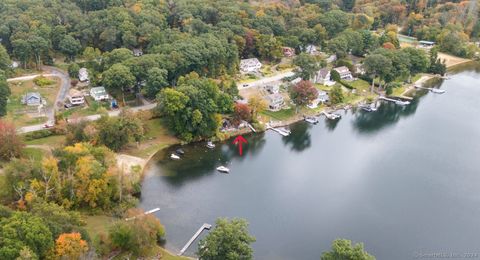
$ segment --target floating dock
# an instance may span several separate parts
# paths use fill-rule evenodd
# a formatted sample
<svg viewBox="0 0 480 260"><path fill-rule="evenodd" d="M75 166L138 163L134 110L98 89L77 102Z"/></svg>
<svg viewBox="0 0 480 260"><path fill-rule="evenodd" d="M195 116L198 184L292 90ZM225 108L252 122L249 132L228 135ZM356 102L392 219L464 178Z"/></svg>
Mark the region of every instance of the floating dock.
<svg viewBox="0 0 480 260"><path fill-rule="evenodd" d="M334 120L340 118L341 116L337 114L325 112L326 111L322 111L321 114L325 115L326 117L327 118L331 120Z"/></svg>
<svg viewBox="0 0 480 260"><path fill-rule="evenodd" d="M428 88L416 85L413 86L416 88L423 89L431 91L433 93L442 94L446 92L445 90L434 88Z"/></svg>
<svg viewBox="0 0 480 260"><path fill-rule="evenodd" d="M409 105L411 103L408 101L404 101L396 99L388 98L389 97L380 96L379 99L392 102L398 105L405 106L405 105Z"/></svg>
<svg viewBox="0 0 480 260"><path fill-rule="evenodd" d="M128 221L133 220L137 218L142 217L146 215L148 215L156 212L160 210L160 208L154 208L154 209L144 212L144 213L137 216L132 217L124 219L126 220L124 221Z"/></svg>
<svg viewBox="0 0 480 260"><path fill-rule="evenodd" d="M198 237L204 229L211 230L209 229L213 226L212 225L205 223L197 230L197 231L192 237L185 245L180 251L178 254L179 256L183 255L188 248Z"/></svg>
<svg viewBox="0 0 480 260"><path fill-rule="evenodd" d="M290 131L286 130L282 128L274 128L270 127L269 129L274 131L285 137L290 135Z"/></svg>

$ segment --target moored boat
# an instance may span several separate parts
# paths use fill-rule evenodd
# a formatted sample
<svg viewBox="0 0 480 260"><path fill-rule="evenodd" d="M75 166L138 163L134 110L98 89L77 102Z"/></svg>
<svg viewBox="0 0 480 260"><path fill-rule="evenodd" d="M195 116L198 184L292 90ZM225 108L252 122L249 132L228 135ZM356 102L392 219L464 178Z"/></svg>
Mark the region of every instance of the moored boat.
<svg viewBox="0 0 480 260"><path fill-rule="evenodd" d="M207 148L211 149L215 148L215 144L213 142L209 141L207 144Z"/></svg>
<svg viewBox="0 0 480 260"><path fill-rule="evenodd" d="M224 166L220 166L216 168L217 170L218 171L224 173L229 173L230 169Z"/></svg>
<svg viewBox="0 0 480 260"><path fill-rule="evenodd" d="M170 156L171 159L175 160L179 160L181 158L177 155L172 153Z"/></svg>
<svg viewBox="0 0 480 260"><path fill-rule="evenodd" d="M182 149L180 148L176 150L176 153L179 155L184 155L185 153L186 152Z"/></svg>

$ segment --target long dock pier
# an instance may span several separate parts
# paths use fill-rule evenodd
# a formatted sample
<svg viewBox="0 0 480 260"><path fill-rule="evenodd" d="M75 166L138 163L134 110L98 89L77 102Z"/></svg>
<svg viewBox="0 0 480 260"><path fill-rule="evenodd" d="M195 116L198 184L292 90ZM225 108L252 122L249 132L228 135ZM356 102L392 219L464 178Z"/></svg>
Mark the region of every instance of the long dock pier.
<svg viewBox="0 0 480 260"><path fill-rule="evenodd" d="M398 105L402 105L402 106L410 104L410 102L408 101L404 101L396 99L389 98L384 96L380 96L379 99L392 102Z"/></svg>
<svg viewBox="0 0 480 260"><path fill-rule="evenodd" d="M446 91L441 89L433 88L429 88L417 85L414 85L415 88L423 89L428 90L434 93L441 94L445 93Z"/></svg>
<svg viewBox="0 0 480 260"><path fill-rule="evenodd" d="M197 231L192 237L185 245L180 251L178 254L179 256L183 255L188 248L198 237L204 229L205 229L209 230L212 226L212 225L205 223L197 230Z"/></svg>
<svg viewBox="0 0 480 260"><path fill-rule="evenodd" d="M129 217L131 218L126 218L125 221L128 221L133 220L137 218L142 217L146 215L148 215L156 212L160 210L160 208L154 208L154 209L144 212L144 213L137 216Z"/></svg>

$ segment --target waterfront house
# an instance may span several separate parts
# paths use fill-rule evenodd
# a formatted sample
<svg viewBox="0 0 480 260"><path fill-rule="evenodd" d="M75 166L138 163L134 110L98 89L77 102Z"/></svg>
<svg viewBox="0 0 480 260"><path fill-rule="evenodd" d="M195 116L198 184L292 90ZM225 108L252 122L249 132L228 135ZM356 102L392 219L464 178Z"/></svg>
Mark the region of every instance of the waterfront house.
<svg viewBox="0 0 480 260"><path fill-rule="evenodd" d="M331 81L331 74L329 69L327 68L322 68L315 74L312 81L315 83L326 85L327 85L327 83Z"/></svg>
<svg viewBox="0 0 480 260"><path fill-rule="evenodd" d="M71 89L69 92L68 99L70 103L70 104L75 105L82 105L86 102L85 101L83 93L75 89Z"/></svg>
<svg viewBox="0 0 480 260"><path fill-rule="evenodd" d="M91 88L90 92L90 96L96 101L108 100L109 98L109 96L104 87L93 87L95 88Z"/></svg>
<svg viewBox="0 0 480 260"><path fill-rule="evenodd" d="M26 94L25 94L22 99L22 103L28 106L38 106L42 104L42 98L39 92L30 92Z"/></svg>
<svg viewBox="0 0 480 260"><path fill-rule="evenodd" d="M295 55L295 49L290 47L282 47L282 50L285 57L291 57Z"/></svg>
<svg viewBox="0 0 480 260"><path fill-rule="evenodd" d="M242 59L240 62L240 69L242 73L247 73L258 72L258 70L263 66L257 58L252 58L250 59Z"/></svg>
<svg viewBox="0 0 480 260"><path fill-rule="evenodd" d="M89 77L88 70L85 68L81 68L79 69L78 78L80 82L87 82L89 81Z"/></svg>
<svg viewBox="0 0 480 260"><path fill-rule="evenodd" d="M318 90L318 95L316 99L312 101L312 103L307 106L312 109L319 107L318 106L318 104L323 103L321 104L328 102L329 98L328 93L324 91L320 90Z"/></svg>
<svg viewBox="0 0 480 260"><path fill-rule="evenodd" d="M268 101L269 110L273 111L277 111L281 110L284 104L284 98L281 94L277 93L278 94L271 94L266 97L267 103Z"/></svg>
<svg viewBox="0 0 480 260"><path fill-rule="evenodd" d="M317 47L313 45L309 45L304 48L305 53L312 55L316 55L319 54L317 50Z"/></svg>
<svg viewBox="0 0 480 260"><path fill-rule="evenodd" d="M342 80L353 80L353 77L350 70L345 66L341 66L333 69L338 72Z"/></svg>

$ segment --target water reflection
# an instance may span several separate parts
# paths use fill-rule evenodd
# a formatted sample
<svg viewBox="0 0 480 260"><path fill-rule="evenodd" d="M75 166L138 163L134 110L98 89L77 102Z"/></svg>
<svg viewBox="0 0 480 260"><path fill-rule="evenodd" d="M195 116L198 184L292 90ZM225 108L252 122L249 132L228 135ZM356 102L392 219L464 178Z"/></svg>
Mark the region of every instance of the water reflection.
<svg viewBox="0 0 480 260"><path fill-rule="evenodd" d="M311 136L309 132L311 125L305 122L295 124L290 127L290 129L292 133L288 136L282 137L282 140L285 145L290 147L291 150L297 152L301 152L310 147L311 145Z"/></svg>
<svg viewBox="0 0 480 260"><path fill-rule="evenodd" d="M182 147L185 152L181 160L171 160L169 155L175 152L180 146L173 146L164 152L157 155L157 165L161 170L161 174L169 185L180 186L184 184L216 173L215 169L221 165L229 166L234 161L241 161L250 156L254 156L262 150L266 142L264 134L258 134L245 136L248 142L243 148L243 156L239 155L237 146L233 144L233 138L222 143L217 143L214 149L207 148L205 142L202 142Z"/></svg>

